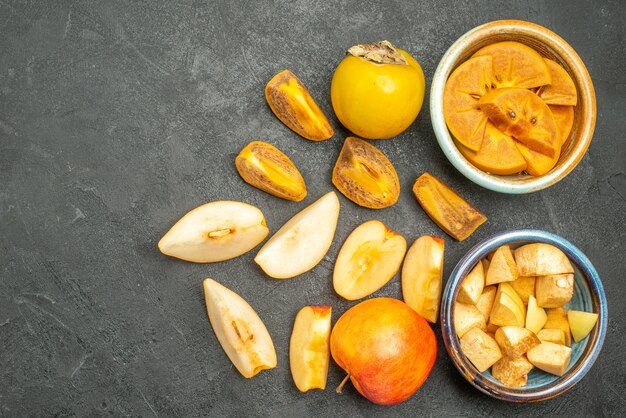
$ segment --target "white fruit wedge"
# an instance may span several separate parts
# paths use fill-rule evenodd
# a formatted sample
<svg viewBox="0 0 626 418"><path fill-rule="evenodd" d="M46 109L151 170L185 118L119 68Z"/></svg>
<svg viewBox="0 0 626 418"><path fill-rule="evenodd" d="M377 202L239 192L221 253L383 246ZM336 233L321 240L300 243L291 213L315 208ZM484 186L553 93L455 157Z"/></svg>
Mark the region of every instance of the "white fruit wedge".
<svg viewBox="0 0 626 418"><path fill-rule="evenodd" d="M332 308L328 306L306 306L300 310L296 316L290 342L290 368L295 385L302 393L312 389L325 389L329 364L329 340L331 329L331 320Z"/></svg>
<svg viewBox="0 0 626 418"><path fill-rule="evenodd" d="M335 264L333 276L333 285L337 294L348 300L354 300L362 298L371 294L383 287L396 274L400 267L406 251L406 242L404 238L385 226L381 221L371 220L363 223L353 230L344 243L340 251Z"/></svg>
<svg viewBox="0 0 626 418"><path fill-rule="evenodd" d="M210 322L219 342L232 363L243 376L247 378L253 377L262 370L274 368L277 364L277 358L273 342L264 324L252 307L240 296L212 279L206 278L203 284L208 315Z"/></svg>
<svg viewBox="0 0 626 418"><path fill-rule="evenodd" d="M591 331L595 325L597 321L598 317L598 313L592 313L580 311L570 310L567 313L568 320L572 336L575 342L579 342L585 338Z"/></svg>
<svg viewBox="0 0 626 418"><path fill-rule="evenodd" d="M330 192L295 215L276 232L264 245L257 254L254 260L270 277L280 279L291 278L310 270L321 261L331 246L334 236L338 219L340 206L339 201L335 192Z"/></svg>
<svg viewBox="0 0 626 418"><path fill-rule="evenodd" d="M444 255L444 242L442 238L431 236L422 236L417 239L408 250L402 269L402 291L404 302L431 323L436 323L438 314L442 285L442 278Z"/></svg>
<svg viewBox="0 0 626 418"><path fill-rule="evenodd" d="M166 255L197 263L209 263L227 260L244 254L259 244L269 233L263 214L258 208L245 203L234 201L215 201L200 206L192 210L182 217L161 239L158 244L159 250Z"/></svg>

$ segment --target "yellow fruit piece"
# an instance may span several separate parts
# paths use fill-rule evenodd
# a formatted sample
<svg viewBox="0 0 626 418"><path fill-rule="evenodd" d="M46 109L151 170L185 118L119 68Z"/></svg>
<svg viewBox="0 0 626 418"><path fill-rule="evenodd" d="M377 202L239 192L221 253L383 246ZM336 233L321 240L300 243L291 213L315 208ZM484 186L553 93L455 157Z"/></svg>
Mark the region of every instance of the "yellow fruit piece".
<svg viewBox="0 0 626 418"><path fill-rule="evenodd" d="M420 64L405 51L396 48L386 40L372 44L356 45L347 50L347 55L336 68L331 84L331 100L336 116L343 125L356 135L369 139L381 139L393 137L400 134L410 126L418 115L423 103L425 87L425 79Z"/></svg>
<svg viewBox="0 0 626 418"><path fill-rule="evenodd" d="M485 216L443 182L434 176L428 173L423 173L416 181L413 186L413 192L420 205L430 218L442 229L448 234L459 241L463 241L468 237L482 224L487 221L487 217Z"/></svg>
<svg viewBox="0 0 626 418"><path fill-rule="evenodd" d="M459 302L455 302L453 312L454 328L458 337L461 338L469 331L475 328L486 331L486 320L477 308L473 305L464 304Z"/></svg>
<svg viewBox="0 0 626 418"><path fill-rule="evenodd" d="M487 117L478 106L478 100L490 90L492 77L492 60L490 55L467 60L452 72L445 85L443 99L443 105L444 117L448 128L456 140L470 151L478 151L482 144L487 122Z"/></svg>
<svg viewBox="0 0 626 418"><path fill-rule="evenodd" d="M571 332L568 319L565 310L561 307L559 308L552 308L546 310L547 317L547 321L544 325L544 329L560 329L563 331L565 339L565 345L570 346L571 344Z"/></svg>
<svg viewBox="0 0 626 418"><path fill-rule="evenodd" d="M542 342L542 343L528 351L527 356L528 360L536 367L542 370L557 376L562 376L566 371L570 361L572 348L563 345L546 342Z"/></svg>
<svg viewBox="0 0 626 418"><path fill-rule="evenodd" d="M535 294L535 277L530 277L518 276L518 278L510 282L509 283L520 297L524 303L524 304L528 304L529 300L529 297Z"/></svg>
<svg viewBox="0 0 626 418"><path fill-rule="evenodd" d="M490 285L505 282L510 282L516 280L518 277L517 267L511 251L509 245L503 245L496 250L490 263L489 269L486 274L485 281L485 285Z"/></svg>
<svg viewBox="0 0 626 418"><path fill-rule="evenodd" d="M481 373L485 371L495 363L502 358L502 353L496 341L490 336L482 330L478 328L473 328L464 335L460 340L461 349L463 353L474 365Z"/></svg>
<svg viewBox="0 0 626 418"><path fill-rule="evenodd" d="M561 148L554 119L549 107L537 95L526 89L509 87L495 89L482 96L478 102L480 108L494 125L498 129L504 133L511 136L531 149L552 158L559 156Z"/></svg>
<svg viewBox="0 0 626 418"><path fill-rule="evenodd" d="M495 298L497 291L496 286L486 286L483 291L476 305L477 309L482 313L486 320L488 320Z"/></svg>
<svg viewBox="0 0 626 418"><path fill-rule="evenodd" d="M522 387L526 385L528 373L535 367L529 362L525 356L514 358L504 356L492 366L491 372L493 377L505 385L511 387Z"/></svg>
<svg viewBox="0 0 626 418"><path fill-rule="evenodd" d="M306 197L307 192L305 183L299 171L290 159L277 148L267 143L259 141L253 141L243 148L235 160L236 168L243 179L249 184L261 190L278 197L293 201L300 201Z"/></svg>
<svg viewBox="0 0 626 418"><path fill-rule="evenodd" d="M541 341L546 342L551 342L557 344L566 345L565 334L562 329L547 329L545 328L540 330L537 334L537 336Z"/></svg>
<svg viewBox="0 0 626 418"><path fill-rule="evenodd" d="M574 292L574 275L570 273L568 274L564 274L541 276L537 276L535 290L538 305L545 308L552 308L561 307L571 300Z"/></svg>
<svg viewBox="0 0 626 418"><path fill-rule="evenodd" d="M347 137L345 141L332 173L332 181L339 191L349 199L361 206L373 209L379 209L389 207L397 202L400 192L400 182L396 171L389 159L376 147L365 141L355 137Z"/></svg>
<svg viewBox="0 0 626 418"><path fill-rule="evenodd" d="M265 93L268 104L276 116L289 128L301 136L309 140L320 141L331 138L334 133L333 129L328 120L299 78L289 70L284 70L273 77L266 86Z"/></svg>
<svg viewBox="0 0 626 418"><path fill-rule="evenodd" d="M504 326L513 326L524 327L526 315L526 310L521 300L517 294L509 284L505 282L498 284L498 288L489 319L489 323L493 325Z"/></svg>
<svg viewBox="0 0 626 418"><path fill-rule="evenodd" d="M482 294L485 283L485 277L482 263L478 262L474 268L467 275L460 284L459 291L457 297L457 301L467 304L477 305Z"/></svg>
<svg viewBox="0 0 626 418"><path fill-rule="evenodd" d="M491 56L493 63L493 74L492 83L496 88L509 87L532 88L552 83L551 75L548 67L542 56L532 48L518 42L508 41L491 44L484 47L477 51L472 57Z"/></svg>
<svg viewBox="0 0 626 418"><path fill-rule="evenodd" d="M531 243L517 248L514 252L515 259L518 269L519 276L535 276L559 274L570 273L574 273L573 267L565 254L559 248L549 244L541 243Z"/></svg>
<svg viewBox="0 0 626 418"><path fill-rule="evenodd" d="M333 285L337 294L348 300L360 299L373 293L381 288L392 279L400 267L406 251L406 242L403 237L385 226L381 221L371 220L363 223L353 230L344 243L337 257L333 274Z"/></svg>
<svg viewBox="0 0 626 418"><path fill-rule="evenodd" d="M326 385L330 354L329 343L331 328L331 320L332 308L328 306L306 306L300 310L296 316L290 340L290 369L295 385L302 393L312 389L325 389Z"/></svg>
<svg viewBox="0 0 626 418"><path fill-rule="evenodd" d="M495 338L505 355L511 358L516 358L521 356L527 352L530 349L540 344L541 342L533 332L525 328L516 326L502 326L495 332Z"/></svg>
<svg viewBox="0 0 626 418"><path fill-rule="evenodd" d="M525 327L529 330L536 334L543 328L548 319L545 310L537 305L537 302L534 296L530 295L529 298L526 317Z"/></svg>
<svg viewBox="0 0 626 418"><path fill-rule="evenodd" d="M538 88L537 94L545 103L551 105L574 106L577 104L577 91L573 80L564 68L554 61L546 58L544 59L551 75L551 83Z"/></svg>
<svg viewBox="0 0 626 418"><path fill-rule="evenodd" d="M595 325L597 321L598 317L598 313L593 313L571 310L570 309L567 313L568 320L571 332L575 342L579 342L585 338L591 331Z"/></svg>
<svg viewBox="0 0 626 418"><path fill-rule="evenodd" d="M561 146L565 144L568 138L574 123L574 107L570 106L566 106L548 105L551 111L555 122L557 126L557 131L559 139Z"/></svg>
<svg viewBox="0 0 626 418"><path fill-rule="evenodd" d="M441 294L444 257L444 242L442 238L431 236L422 236L415 240L407 252L402 269L402 292L405 303L428 321L436 324L438 315Z"/></svg>

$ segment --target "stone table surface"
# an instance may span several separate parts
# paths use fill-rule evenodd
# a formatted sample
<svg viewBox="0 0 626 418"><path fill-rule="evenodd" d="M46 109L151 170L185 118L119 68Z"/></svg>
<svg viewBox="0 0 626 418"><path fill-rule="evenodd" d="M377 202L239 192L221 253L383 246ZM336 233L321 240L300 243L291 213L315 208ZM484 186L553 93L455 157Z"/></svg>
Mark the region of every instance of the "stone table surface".
<svg viewBox="0 0 626 418"><path fill-rule="evenodd" d="M90 1L0 0L0 416L371 416L621 416L626 408L626 135L626 4L622 1L354 1ZM487 191L464 178L449 163L435 141L426 104L412 127L393 140L375 142L396 166L403 190L397 205L379 212L359 207L340 195L342 209L335 240L327 256L314 270L288 281L268 279L252 262L255 252L218 264L191 264L161 255L155 243L182 214L205 202L224 199L242 200L262 209L270 229L275 232L288 218L332 188L330 173L347 132L333 115L328 93L331 77L345 50L353 44L387 39L411 53L423 66L428 86L442 54L460 35L481 23L506 18L529 20L550 28L570 43L584 60L596 86L598 109L595 136L587 155L566 179L546 190L518 197ZM295 313L304 305L333 305L333 321L354 304L335 295L331 282L334 259L349 232L364 220L378 218L411 241L423 234L443 235L446 245L444 281L462 255L480 240L504 229L530 227L548 230L569 239L590 257L602 278L608 299L609 323L603 352L591 372L570 392L542 404L516 405L492 399L474 389L455 369L443 347L439 325L434 326L440 350L432 374L417 394L398 406L382 408L363 399L350 384L340 396L333 391L345 374L331 361L327 391L297 392L289 373L288 344ZM247 380L241 377L227 359L207 320L201 284L205 276L214 278L248 299L265 322L277 347L278 367ZM265 102L263 87L274 74L287 67L300 76L331 120L337 134L328 142L316 143L300 138L277 120ZM309 196L300 204L275 198L242 182L232 161L240 149L251 140L269 141L291 157L307 181ZM490 220L465 242L450 240L423 212L411 194L412 181L425 170L439 176L484 212ZM402 297L398 276L373 296Z"/></svg>

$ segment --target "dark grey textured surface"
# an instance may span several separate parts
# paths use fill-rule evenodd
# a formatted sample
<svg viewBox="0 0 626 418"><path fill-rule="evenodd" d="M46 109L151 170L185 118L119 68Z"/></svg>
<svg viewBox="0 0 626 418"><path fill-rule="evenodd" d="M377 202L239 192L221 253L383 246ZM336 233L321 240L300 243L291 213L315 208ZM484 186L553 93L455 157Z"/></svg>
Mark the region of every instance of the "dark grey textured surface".
<svg viewBox="0 0 626 418"><path fill-rule="evenodd" d="M247 1L24 1L0 0L0 416L98 415L221 416L367 416L371 415L418 416L522 415L555 416L621 415L626 407L626 264L624 254L626 239L626 78L625 2L545 1L462 2L458 1L386 2ZM221 199L241 200L261 207L272 231L307 204L331 189L330 172L346 133L333 118L336 134L330 142L314 143L300 138L278 122L264 101L263 87L273 74L287 67L300 76L327 114L332 114L328 92L332 72L346 49L354 43L388 39L420 60L429 83L440 56L457 37L478 24L501 18L521 18L545 25L569 41L586 63L594 81L599 102L596 135L586 157L566 179L548 190L526 196L507 196L481 189L456 173L436 144L426 105L412 128L394 140L376 142L396 166L403 192L396 206L379 212L359 208L341 196L342 210L334 243L326 259L312 271L287 282L267 279L253 263L254 251L231 261L210 265L196 265L162 257L155 243L179 217L198 204ZM326 390L300 394L292 383L288 365L288 341L295 313L306 304L332 304L334 320L351 305L334 294L331 282L333 261L347 233L364 220L377 217L411 241L421 234L444 235L420 209L409 190L415 178L426 170L444 179L489 216L489 221L463 244L446 238L446 276L464 253L479 240L506 228L535 227L559 233L587 252L603 279L609 303L609 328L603 352L595 367L577 387L559 398L537 405L513 405L487 398L468 385L447 358L437 326L440 353L430 378L418 393L400 406L377 407L359 396L350 385L340 396L333 390L344 374L332 363ZM236 372L219 346L206 317L200 281L209 275L247 298L265 321L277 348L279 367L246 381ZM301 203L285 202L252 188L239 179L232 159L250 140L269 140L292 158L306 179L310 196ZM398 277L374 295L401 296Z"/></svg>

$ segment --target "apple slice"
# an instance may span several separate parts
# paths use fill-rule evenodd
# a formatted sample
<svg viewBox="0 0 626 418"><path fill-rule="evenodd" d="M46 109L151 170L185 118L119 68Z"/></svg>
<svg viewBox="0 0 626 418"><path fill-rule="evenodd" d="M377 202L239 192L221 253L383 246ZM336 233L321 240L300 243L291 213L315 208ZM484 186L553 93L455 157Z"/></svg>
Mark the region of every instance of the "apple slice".
<svg viewBox="0 0 626 418"><path fill-rule="evenodd" d="M531 243L518 248L514 251L514 255L518 270L519 276L536 276L571 273L575 273L569 260L563 251L553 245L542 243Z"/></svg>
<svg viewBox="0 0 626 418"><path fill-rule="evenodd" d="M453 321L455 330L458 337L461 338L469 331L475 328L485 331L487 330L486 319L475 306L456 302L453 309Z"/></svg>
<svg viewBox="0 0 626 418"><path fill-rule="evenodd" d="M243 254L255 247L266 237L269 232L263 214L258 208L245 203L234 201L215 201L195 208L182 217L161 239L158 244L159 250L164 254L191 262L202 263L216 262L230 259Z"/></svg>
<svg viewBox="0 0 626 418"><path fill-rule="evenodd" d="M290 369L295 384L302 393L312 389L325 389L329 363L329 341L331 329L331 320L332 308L328 306L306 306L300 310L296 316L290 342Z"/></svg>
<svg viewBox="0 0 626 418"><path fill-rule="evenodd" d="M572 336L574 338L575 342L579 342L585 338L591 331L595 325L597 321L598 317L598 313L592 313L580 311L570 310L567 313L568 320Z"/></svg>
<svg viewBox="0 0 626 418"><path fill-rule="evenodd" d="M537 333L537 337L543 342L550 342L563 345L566 345L565 336L565 332L561 329L552 329L544 328Z"/></svg>
<svg viewBox="0 0 626 418"><path fill-rule="evenodd" d="M485 277L485 285L490 285L504 282L508 282L516 280L518 276L517 267L511 251L509 245L503 245L496 250L490 262L489 268Z"/></svg>
<svg viewBox="0 0 626 418"><path fill-rule="evenodd" d="M511 286L521 298L524 304L528 304L529 298L531 295L535 295L535 277L530 277L518 276L518 278L508 283L511 285Z"/></svg>
<svg viewBox="0 0 626 418"><path fill-rule="evenodd" d="M406 242L404 238L385 226L382 222L375 220L369 220L360 225L348 236L340 251L336 261L333 276L333 285L337 294L349 300L354 300L362 298L371 294L383 287L398 272L406 251Z"/></svg>
<svg viewBox="0 0 626 418"><path fill-rule="evenodd" d="M533 369L533 365L523 356L515 358L511 358L507 356L504 356L493 365L491 372L493 377L505 385L511 387L522 387L526 385L528 373Z"/></svg>
<svg viewBox="0 0 626 418"><path fill-rule="evenodd" d="M212 279L206 278L203 283L206 304L209 320L220 344L233 364L242 375L247 378L253 377L262 370L274 368L277 364L276 352L271 338L264 324L252 307L240 296Z"/></svg>
<svg viewBox="0 0 626 418"><path fill-rule="evenodd" d="M511 358L516 358L521 356L527 352L530 349L540 344L541 342L533 332L525 328L516 326L502 326L495 332L495 338L502 350L504 354Z"/></svg>
<svg viewBox="0 0 626 418"><path fill-rule="evenodd" d="M477 305L478 302L482 294L485 283L483 264L479 261L473 269L467 275L460 284L459 292L457 298L459 302L468 304Z"/></svg>
<svg viewBox="0 0 626 418"><path fill-rule="evenodd" d="M547 321L547 315L544 309L538 306L535 297L531 295L529 299L527 310L525 327L529 330L536 334L541 330Z"/></svg>
<svg viewBox="0 0 626 418"><path fill-rule="evenodd" d="M536 296L538 305L545 308L552 308L561 307L568 303L573 296L574 288L574 275L570 273L571 274L563 274L542 276L538 276L536 280Z"/></svg>
<svg viewBox="0 0 626 418"><path fill-rule="evenodd" d="M431 323L436 323L438 315L442 284L442 278L444 255L444 242L442 238L431 236L424 236L417 238L408 251L402 269L402 291L404 302Z"/></svg>
<svg viewBox="0 0 626 418"><path fill-rule="evenodd" d="M257 254L254 260L270 277L282 279L294 277L315 267L323 258L329 249L332 243L338 219L340 207L339 201L335 192L329 192L294 216L286 223L267 241Z"/></svg>
<svg viewBox="0 0 626 418"><path fill-rule="evenodd" d="M490 336L482 330L478 328L473 328L466 333L460 340L460 343L463 354L468 358L481 373L485 371L495 363L502 358L502 353L496 341Z"/></svg>

